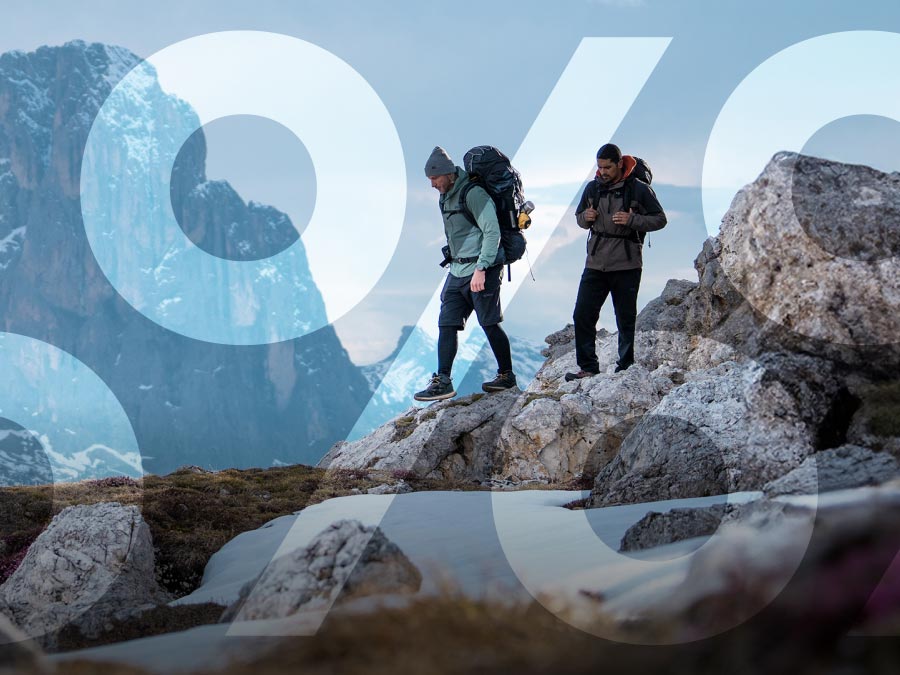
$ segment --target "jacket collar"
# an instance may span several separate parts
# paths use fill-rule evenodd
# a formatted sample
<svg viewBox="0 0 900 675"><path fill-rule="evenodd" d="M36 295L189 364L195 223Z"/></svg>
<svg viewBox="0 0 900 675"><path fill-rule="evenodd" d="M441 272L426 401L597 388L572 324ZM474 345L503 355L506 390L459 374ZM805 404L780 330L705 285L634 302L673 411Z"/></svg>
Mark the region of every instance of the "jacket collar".
<svg viewBox="0 0 900 675"><path fill-rule="evenodd" d="M616 187L622 184L626 179L630 177L637 165L637 163L634 157L629 155L623 155L622 158L624 171L622 177L615 183L611 184L607 184L603 182L599 175L599 169L595 174L595 178L600 184L610 188Z"/></svg>

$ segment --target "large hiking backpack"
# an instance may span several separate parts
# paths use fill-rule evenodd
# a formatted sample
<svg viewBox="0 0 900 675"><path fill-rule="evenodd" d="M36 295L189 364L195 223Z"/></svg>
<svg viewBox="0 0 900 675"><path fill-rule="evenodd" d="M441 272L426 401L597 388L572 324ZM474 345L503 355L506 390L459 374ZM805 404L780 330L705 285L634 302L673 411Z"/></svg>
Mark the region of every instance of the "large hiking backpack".
<svg viewBox="0 0 900 675"><path fill-rule="evenodd" d="M641 158L635 156L631 156L636 160L636 165L630 176L633 177L640 181L649 185L652 183L652 172L646 161Z"/></svg>
<svg viewBox="0 0 900 675"><path fill-rule="evenodd" d="M483 188L493 200L501 233L500 247L503 254L497 261L508 265L521 259L526 250L526 240L520 228L520 213L524 212L525 202L521 176L512 166L508 157L492 146L476 146L466 153L463 160L464 168L469 175L469 184L464 187L459 198L460 208L463 214L474 224L475 220L466 203L467 192L477 185ZM523 223L526 228L530 221L527 215Z"/></svg>
<svg viewBox="0 0 900 675"><path fill-rule="evenodd" d="M649 185L652 183L652 172L646 161L636 156L633 156L637 164L623 187L624 191L624 203L630 208L633 201L634 187L633 181L637 180ZM644 244L647 232L638 232L638 237L641 244Z"/></svg>

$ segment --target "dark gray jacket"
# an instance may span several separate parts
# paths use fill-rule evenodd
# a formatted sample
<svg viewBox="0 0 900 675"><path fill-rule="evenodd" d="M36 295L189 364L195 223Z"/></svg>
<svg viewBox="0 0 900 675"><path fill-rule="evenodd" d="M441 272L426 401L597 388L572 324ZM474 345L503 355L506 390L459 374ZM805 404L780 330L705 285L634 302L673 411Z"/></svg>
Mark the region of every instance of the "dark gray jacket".
<svg viewBox="0 0 900 675"><path fill-rule="evenodd" d="M629 156L623 156L626 171L623 179L612 185L603 184L598 177L587 185L576 210L576 219L580 228L592 230L587 245L586 267L600 271L618 271L642 267L642 251L641 234L662 229L667 223L666 216L651 187L631 176L634 166L634 159ZM630 207L633 211L626 225L617 225L612 222L612 216L619 211L627 212ZM583 212L591 206L598 211L598 217L592 224L584 221ZM625 198L631 201L630 205L624 205Z"/></svg>

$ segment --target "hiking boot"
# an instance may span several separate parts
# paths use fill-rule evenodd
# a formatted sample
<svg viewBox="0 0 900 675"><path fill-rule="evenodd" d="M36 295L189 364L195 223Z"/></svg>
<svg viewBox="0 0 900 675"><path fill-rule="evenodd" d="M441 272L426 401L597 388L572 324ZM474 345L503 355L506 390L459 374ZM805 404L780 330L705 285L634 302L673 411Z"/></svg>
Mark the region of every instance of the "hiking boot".
<svg viewBox="0 0 900 675"><path fill-rule="evenodd" d="M571 372L567 372L565 375L565 381L570 382L572 381L589 377L599 374L595 372L581 370L575 373Z"/></svg>
<svg viewBox="0 0 900 675"><path fill-rule="evenodd" d="M427 388L414 394L414 399L418 401L434 401L448 399L454 397L457 393L453 387L451 379L448 375L433 373L431 380Z"/></svg>
<svg viewBox="0 0 900 675"><path fill-rule="evenodd" d="M631 363L621 364L617 364L614 371L616 373L621 372L628 369L631 365L634 365Z"/></svg>
<svg viewBox="0 0 900 675"><path fill-rule="evenodd" d="M497 376L491 381L483 383L482 388L484 392L497 392L512 388L517 386L517 382L515 374L511 371L500 373L499 370Z"/></svg>

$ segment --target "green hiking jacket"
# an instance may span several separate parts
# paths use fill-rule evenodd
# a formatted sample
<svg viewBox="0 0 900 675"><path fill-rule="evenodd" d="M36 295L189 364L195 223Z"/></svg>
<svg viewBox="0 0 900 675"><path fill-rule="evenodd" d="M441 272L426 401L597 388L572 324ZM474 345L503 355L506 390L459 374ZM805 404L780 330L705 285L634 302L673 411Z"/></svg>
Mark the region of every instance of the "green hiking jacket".
<svg viewBox="0 0 900 675"><path fill-rule="evenodd" d="M475 218L477 226L473 225L460 208L459 197L463 188L470 182L467 172L460 167L456 167L457 179L449 191L441 197L439 202L443 218L446 237L453 259L449 273L456 277L465 277L473 274L476 268L486 269L494 264L498 257L500 238L500 230L493 201L483 188L476 186L468 191L466 203L470 211ZM465 263L457 262L457 258L471 258L478 257L476 262Z"/></svg>

